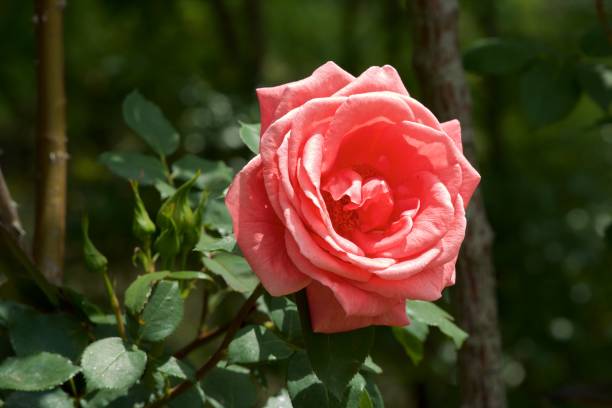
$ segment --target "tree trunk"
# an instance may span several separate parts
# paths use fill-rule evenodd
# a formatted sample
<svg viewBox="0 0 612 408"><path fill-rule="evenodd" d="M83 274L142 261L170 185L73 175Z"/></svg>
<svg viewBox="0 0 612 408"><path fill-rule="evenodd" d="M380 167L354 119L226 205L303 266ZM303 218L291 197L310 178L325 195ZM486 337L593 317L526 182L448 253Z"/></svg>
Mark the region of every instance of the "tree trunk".
<svg viewBox="0 0 612 408"><path fill-rule="evenodd" d="M36 206L36 219L33 252L37 264L48 280L56 284L61 283L63 273L66 203L66 182L67 164L65 110L63 32L63 10L65 6L65 0L37 0L35 18L38 48L37 71L38 92L37 139L38 172Z"/></svg>
<svg viewBox="0 0 612 408"><path fill-rule="evenodd" d="M462 396L461 408L504 408L506 404L504 387L500 374L502 359L496 304L494 269L491 250L493 233L487 218L481 194L478 190L469 205L467 233L457 265L457 285L453 292L459 325L471 335L459 353L459 379ZM461 122L464 151L473 164L476 159L474 141L474 130L471 117L471 100L461 61L458 42L458 0L414 0L414 65L422 90L423 99L441 121L458 118Z"/></svg>

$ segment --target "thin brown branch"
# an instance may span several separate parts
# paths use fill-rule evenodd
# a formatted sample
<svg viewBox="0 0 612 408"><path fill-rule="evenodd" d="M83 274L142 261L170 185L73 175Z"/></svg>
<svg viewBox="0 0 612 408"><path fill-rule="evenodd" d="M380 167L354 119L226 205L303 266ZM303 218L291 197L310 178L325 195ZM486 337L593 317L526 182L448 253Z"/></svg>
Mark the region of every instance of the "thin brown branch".
<svg viewBox="0 0 612 408"><path fill-rule="evenodd" d="M181 359L187 356L191 353L198 348L207 344L217 338L225 332L229 327L229 325L225 325L219 327L212 331L208 332L203 332L191 342L173 354L175 358Z"/></svg>
<svg viewBox="0 0 612 408"><path fill-rule="evenodd" d="M215 367L224 356L225 351L242 325L244 321L249 315L257 300L264 292L263 286L260 283L255 289L251 295L242 306L235 317L230 324L228 328L221 344L205 364L197 370L195 377L198 382ZM148 406L148 408L159 408L165 406L167 402L180 395L193 386L193 382L188 380L173 388L163 397Z"/></svg>
<svg viewBox="0 0 612 408"><path fill-rule="evenodd" d="M493 238L493 232L487 218L482 196L478 190L471 201L468 213L467 233L457 265L457 286L453 291L455 307L458 313L458 322L470 335L459 354L459 378L462 396L461 408L504 408L506 404L505 391L500 371L502 362L501 343L498 321L495 288L495 274L491 250ZM462 66L459 48L458 27L459 6L457 0L414 0L414 67L421 86L424 101L442 121L458 118L461 123L464 152L472 163L476 162L475 145L470 93Z"/></svg>
<svg viewBox="0 0 612 408"><path fill-rule="evenodd" d="M37 36L37 80L38 84L37 129L37 157L38 175L36 205L36 218L33 249L34 259L41 270L48 280L56 284L61 283L63 272L66 204L66 183L67 165L65 109L66 101L64 85L63 14L66 0L37 0L35 17Z"/></svg>
<svg viewBox="0 0 612 408"><path fill-rule="evenodd" d="M612 45L612 29L610 26L605 8L604 1L602 0L595 0L595 5L597 16L603 28L607 38L608 42Z"/></svg>
<svg viewBox="0 0 612 408"><path fill-rule="evenodd" d="M25 231L23 228L17 209L17 205L11 195L5 180L1 168L0 171L0 221L19 244L26 253L30 253L25 242Z"/></svg>

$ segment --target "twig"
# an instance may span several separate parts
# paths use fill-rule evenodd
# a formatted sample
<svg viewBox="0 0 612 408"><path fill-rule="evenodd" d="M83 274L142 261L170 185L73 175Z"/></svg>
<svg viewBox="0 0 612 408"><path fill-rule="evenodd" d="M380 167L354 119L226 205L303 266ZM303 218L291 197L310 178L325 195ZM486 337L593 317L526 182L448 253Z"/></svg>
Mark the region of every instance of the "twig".
<svg viewBox="0 0 612 408"><path fill-rule="evenodd" d="M181 349L174 353L174 357L181 359L185 357L198 348L212 341L217 338L225 332L229 328L229 324L217 328L211 332L207 332L201 333L198 337Z"/></svg>
<svg viewBox="0 0 612 408"><path fill-rule="evenodd" d="M37 158L38 176L36 202L36 218L33 249L34 257L38 266L50 282L57 284L61 283L63 272L66 204L66 185L67 163L65 110L66 100L64 86L63 14L65 0L37 0L35 18L38 48L37 74L38 90L37 123Z"/></svg>
<svg viewBox="0 0 612 408"><path fill-rule="evenodd" d="M604 2L603 0L595 0L595 6L598 18L606 34L608 42L612 45L612 30L608 21L606 12Z"/></svg>
<svg viewBox="0 0 612 408"><path fill-rule="evenodd" d="M27 248L25 244L25 231L23 228L18 214L16 202L13 200L5 180L1 168L0 171L0 222L4 224L6 228L10 230L11 234L13 234L15 239L27 253Z"/></svg>
<svg viewBox="0 0 612 408"><path fill-rule="evenodd" d="M103 275L104 282L107 292L111 306L115 315L116 319L117 328L121 338L125 340L126 338L126 332L120 305L117 297L112 283L108 274L108 272L104 272Z"/></svg>
<svg viewBox="0 0 612 408"><path fill-rule="evenodd" d="M0 237L8 247L15 258L26 270L29 276L34 282L45 294L50 303L54 306L58 306L60 302L60 297L57 288L51 285L35 265L29 253L25 251L23 247L16 241L14 236L10 229L6 227L3 223L0 223ZM7 271L11 274L12 274L12 271Z"/></svg>
<svg viewBox="0 0 612 408"><path fill-rule="evenodd" d="M265 291L260 283L245 302L229 326L221 344L215 352L205 364L196 371L196 381L200 381L208 372L212 370L223 357L226 349L230 343L255 304L257 300ZM163 397L148 406L147 408L159 408L164 406L167 402L188 390L193 385L192 381L187 380L173 388Z"/></svg>

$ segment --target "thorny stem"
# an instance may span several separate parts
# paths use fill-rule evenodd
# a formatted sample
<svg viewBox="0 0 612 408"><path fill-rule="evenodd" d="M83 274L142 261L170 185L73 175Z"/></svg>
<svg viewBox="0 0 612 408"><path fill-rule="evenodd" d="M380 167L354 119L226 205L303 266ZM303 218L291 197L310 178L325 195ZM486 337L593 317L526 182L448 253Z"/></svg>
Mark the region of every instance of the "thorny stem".
<svg viewBox="0 0 612 408"><path fill-rule="evenodd" d="M114 290L114 288L108 274L108 272L104 272L103 275L105 287L109 298L110 303L115 315L117 324L118 331L122 339L126 340L125 325L124 327L123 317L118 299Z"/></svg>
<svg viewBox="0 0 612 408"><path fill-rule="evenodd" d="M36 200L36 217L34 237L33 254L37 264L47 279L56 284L61 284L63 273L66 205L66 179L68 154L66 148L67 142L65 116L66 99L64 85L63 13L65 0L37 0L35 18L38 48L37 67L38 96L37 117L37 158L38 176Z"/></svg>
<svg viewBox="0 0 612 408"><path fill-rule="evenodd" d="M257 300L264 292L263 285L259 284L248 299L247 299L230 324L224 337L222 342L215 352L203 366L196 371L196 381L200 381L206 374L212 370L223 357L227 348L244 321L250 313ZM187 380L173 388L163 397L146 407L148 408L159 408L164 406L167 402L188 390L193 384L191 381Z"/></svg>

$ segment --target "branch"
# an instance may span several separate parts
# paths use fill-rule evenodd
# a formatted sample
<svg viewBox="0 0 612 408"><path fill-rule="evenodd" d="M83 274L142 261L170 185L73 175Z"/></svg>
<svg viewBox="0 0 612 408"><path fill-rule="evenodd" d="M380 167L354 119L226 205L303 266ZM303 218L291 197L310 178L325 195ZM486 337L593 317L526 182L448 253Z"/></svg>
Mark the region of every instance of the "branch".
<svg viewBox="0 0 612 408"><path fill-rule="evenodd" d="M221 326L210 332L206 332L199 335L198 337L181 349L174 353L174 357L181 359L185 357L199 347L209 343L224 333L229 327L229 325Z"/></svg>
<svg viewBox="0 0 612 408"><path fill-rule="evenodd" d="M25 239L25 233L17 211L17 206L11 195L1 170L0 168L0 237L16 260L25 268L29 278L33 280L38 287L44 292L50 303L57 307L59 300L57 291L45 278L40 272L35 265ZM6 270L13 277L19 277L11 271L13 270Z"/></svg>
<svg viewBox="0 0 612 408"><path fill-rule="evenodd" d="M608 21L606 12L604 2L603 0L595 0L595 6L597 15L600 22L606 34L608 42L612 45L612 30L610 26Z"/></svg>
<svg viewBox="0 0 612 408"><path fill-rule="evenodd" d="M61 283L63 272L66 204L66 185L67 163L65 110L66 100L64 86L63 15L65 0L36 0L36 24L38 52L37 70L38 94L37 119L37 159L38 175L36 205L36 218L33 251L35 261L49 281L56 284Z"/></svg>
<svg viewBox="0 0 612 408"><path fill-rule="evenodd" d="M480 408L504 408L506 404L505 390L500 371L502 362L501 339L499 332L495 288L495 274L491 249L493 238L493 231L488 221L482 197L479 190L474 194L469 208L467 232L457 266L457 281L455 305L459 324L471 335L459 353L459 374L462 396L461 407ZM458 33L458 20L459 8L457 0L414 0L414 67L421 86L425 104L430 107L440 120L459 119L461 123L463 147L466 155L472 163L476 162L474 132L472 123L471 98L461 61Z"/></svg>
<svg viewBox="0 0 612 408"><path fill-rule="evenodd" d="M15 240L23 250L28 253L27 246L25 242L25 233L17 211L17 203L13 200L5 180L1 168L0 170L0 222L10 235L12 235Z"/></svg>
<svg viewBox="0 0 612 408"><path fill-rule="evenodd" d="M201 380L206 374L212 370L223 357L226 349L229 345L247 317L249 315L257 300L264 292L263 286L259 284L248 299L245 302L229 326L221 344L205 364L196 371L196 382ZM163 397L150 405L146 408L161 408L169 401L188 390L193 385L192 381L187 380L173 388Z"/></svg>

